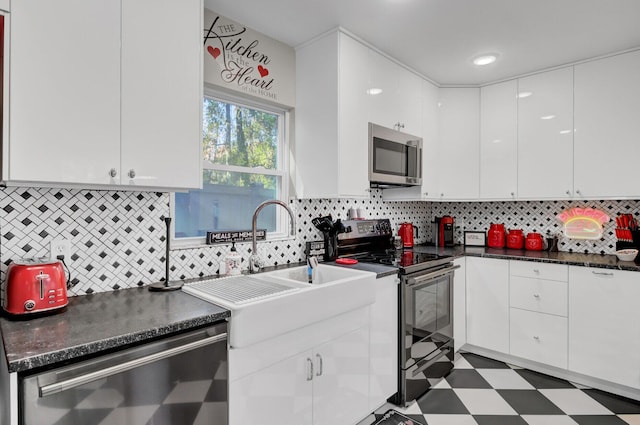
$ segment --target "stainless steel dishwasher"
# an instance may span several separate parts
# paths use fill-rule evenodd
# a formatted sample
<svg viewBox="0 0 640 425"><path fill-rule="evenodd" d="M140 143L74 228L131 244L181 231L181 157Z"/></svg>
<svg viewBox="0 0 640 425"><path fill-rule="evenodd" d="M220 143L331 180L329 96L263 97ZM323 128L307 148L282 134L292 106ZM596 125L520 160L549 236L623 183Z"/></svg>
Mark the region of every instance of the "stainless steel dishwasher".
<svg viewBox="0 0 640 425"><path fill-rule="evenodd" d="M228 412L227 322L157 341L33 375L20 377L20 414L22 425L82 425L194 424L227 425Z"/></svg>

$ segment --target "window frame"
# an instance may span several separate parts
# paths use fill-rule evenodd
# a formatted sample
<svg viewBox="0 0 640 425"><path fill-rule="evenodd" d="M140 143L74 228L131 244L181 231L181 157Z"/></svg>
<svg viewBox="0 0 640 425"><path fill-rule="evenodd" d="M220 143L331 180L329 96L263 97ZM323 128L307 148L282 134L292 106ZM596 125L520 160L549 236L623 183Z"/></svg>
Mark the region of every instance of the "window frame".
<svg viewBox="0 0 640 425"><path fill-rule="evenodd" d="M275 176L278 183L276 190L279 196L275 198L288 204L289 198L289 180L290 170L289 166L290 152L289 130L290 122L290 111L284 108L260 102L256 100L221 92L205 86L200 110L202 111L205 99L209 99L278 115L278 138L277 169L267 169L263 167L247 167L231 165L215 164L202 158L201 180L205 170L227 171ZM276 232L267 232L266 240L272 241L291 239L290 232L290 220L287 211L279 207L276 216ZM175 238L175 224L172 220L170 236L172 246L176 248L190 248L206 246L206 237L193 237ZM175 192L170 192L170 211L171 217L175 217ZM251 230L252 223L248 222L246 227L237 230ZM200 134L202 134L203 117L201 111L200 127Z"/></svg>

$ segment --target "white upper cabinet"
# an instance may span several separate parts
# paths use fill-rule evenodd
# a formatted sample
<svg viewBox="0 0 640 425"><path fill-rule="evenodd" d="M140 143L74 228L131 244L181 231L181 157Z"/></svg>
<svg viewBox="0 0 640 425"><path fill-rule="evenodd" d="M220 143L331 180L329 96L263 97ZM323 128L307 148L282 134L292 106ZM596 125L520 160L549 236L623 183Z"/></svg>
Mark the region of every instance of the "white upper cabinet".
<svg viewBox="0 0 640 425"><path fill-rule="evenodd" d="M0 0L0 10L7 11L7 12L10 11L10 0Z"/></svg>
<svg viewBox="0 0 640 425"><path fill-rule="evenodd" d="M559 199L572 197L573 191L573 68L565 68L518 79L518 198L523 199Z"/></svg>
<svg viewBox="0 0 640 425"><path fill-rule="evenodd" d="M369 53L370 73L370 89L381 89L380 93L370 96L370 113L369 120L374 123L385 127L394 129L417 136L422 136L421 89L421 78L379 53L370 49Z"/></svg>
<svg viewBox="0 0 640 425"><path fill-rule="evenodd" d="M518 172L517 143L517 110L517 81L514 80L483 87L480 92L481 103L480 110L480 199L515 199L517 195L517 176Z"/></svg>
<svg viewBox="0 0 640 425"><path fill-rule="evenodd" d="M409 187L384 189L382 193L384 201L398 201L417 200L440 199L440 193L438 184L441 172L440 170L438 130L438 116L439 112L438 103L439 99L438 88L434 85L426 80L422 80L422 120L423 154L422 163L423 167L422 172L422 185Z"/></svg>
<svg viewBox="0 0 640 425"><path fill-rule="evenodd" d="M120 158L120 3L99 0L71 1L32 0L15 2L11 16L10 85L10 118L9 163L3 171L3 179L30 182L43 182L105 184L115 183L108 173L112 167L119 174Z"/></svg>
<svg viewBox="0 0 640 425"><path fill-rule="evenodd" d="M628 197L637 198L640 194L640 187L637 182L638 157L640 157L640 119L638 119L640 108L640 50L629 53L581 64L575 66L575 179L574 184L576 196L595 199Z"/></svg>
<svg viewBox="0 0 640 425"><path fill-rule="evenodd" d="M439 116L438 120L439 144L438 164L441 177L438 186L438 199L447 200L469 200L478 199L479 193L479 124L480 90L476 88L441 88L439 94Z"/></svg>
<svg viewBox="0 0 640 425"><path fill-rule="evenodd" d="M56 1L35 0L15 3L11 16L10 89L10 128L7 165L3 170L3 179L11 182L82 186L107 185L164 188L195 188L201 186L201 129L201 50L202 2L198 0L156 2L127 0L120 2L89 0L81 2L66 0Z"/></svg>
<svg viewBox="0 0 640 425"><path fill-rule="evenodd" d="M295 154L296 160L296 191L299 198L369 197L368 164L368 97L369 49L344 33L337 30L296 50L296 112L295 116L296 136Z"/></svg>
<svg viewBox="0 0 640 425"><path fill-rule="evenodd" d="M185 2L146 0L122 0L122 68L121 121L122 125L121 164L122 184L170 188L200 187L202 179L201 167L202 157L201 135L202 87L201 63L202 59L202 6L200 0L190 0ZM150 28L162 28L162 31L151 31Z"/></svg>

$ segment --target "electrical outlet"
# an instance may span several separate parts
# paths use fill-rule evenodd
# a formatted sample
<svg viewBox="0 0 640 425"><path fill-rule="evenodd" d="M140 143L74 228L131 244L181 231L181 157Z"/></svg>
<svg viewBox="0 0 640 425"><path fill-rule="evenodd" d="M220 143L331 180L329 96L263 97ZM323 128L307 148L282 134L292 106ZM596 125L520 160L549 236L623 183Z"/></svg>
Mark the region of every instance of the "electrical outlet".
<svg viewBox="0 0 640 425"><path fill-rule="evenodd" d="M57 257L61 255L64 256L64 260L69 263L70 259L70 241L66 239L57 239L51 241L50 246L50 259L57 259Z"/></svg>

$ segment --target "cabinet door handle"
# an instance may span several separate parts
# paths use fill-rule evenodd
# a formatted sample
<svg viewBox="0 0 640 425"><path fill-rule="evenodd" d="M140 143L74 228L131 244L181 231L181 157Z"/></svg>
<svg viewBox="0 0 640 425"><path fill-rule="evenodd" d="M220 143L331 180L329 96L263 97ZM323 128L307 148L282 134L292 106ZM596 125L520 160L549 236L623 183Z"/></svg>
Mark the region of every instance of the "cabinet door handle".
<svg viewBox="0 0 640 425"><path fill-rule="evenodd" d="M539 342L540 341L540 337L536 335L532 337L534 338L533 339Z"/></svg>
<svg viewBox="0 0 640 425"><path fill-rule="evenodd" d="M576 193L579 195L581 195L581 191L580 190L576 190Z"/></svg>
<svg viewBox="0 0 640 425"><path fill-rule="evenodd" d="M117 172L116 168L111 168L109 172L109 176L113 178L117 176Z"/></svg>
<svg viewBox="0 0 640 425"><path fill-rule="evenodd" d="M316 373L316 376L321 376L323 373L323 360L320 354L316 354L316 356L318 359L318 369Z"/></svg>
<svg viewBox="0 0 640 425"><path fill-rule="evenodd" d="M537 274L541 273L540 272L540 270L538 269L533 269L533 272Z"/></svg>
<svg viewBox="0 0 640 425"><path fill-rule="evenodd" d="M571 193L568 189L565 193L569 196L571 196Z"/></svg>
<svg viewBox="0 0 640 425"><path fill-rule="evenodd" d="M311 358L307 358L307 362L308 366L307 371L307 381L311 381L313 378L313 362Z"/></svg>
<svg viewBox="0 0 640 425"><path fill-rule="evenodd" d="M534 293L533 296L537 299L541 298L540 297L540 295L536 293Z"/></svg>
<svg viewBox="0 0 640 425"><path fill-rule="evenodd" d="M134 169L130 169L128 173L128 177L132 179L135 178L136 174Z"/></svg>
<svg viewBox="0 0 640 425"><path fill-rule="evenodd" d="M515 192L510 192L511 197L515 197Z"/></svg>
<svg viewBox="0 0 640 425"><path fill-rule="evenodd" d="M595 275L602 276L606 276L610 277L614 276L614 273L612 272L599 272L593 271L591 272Z"/></svg>

